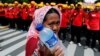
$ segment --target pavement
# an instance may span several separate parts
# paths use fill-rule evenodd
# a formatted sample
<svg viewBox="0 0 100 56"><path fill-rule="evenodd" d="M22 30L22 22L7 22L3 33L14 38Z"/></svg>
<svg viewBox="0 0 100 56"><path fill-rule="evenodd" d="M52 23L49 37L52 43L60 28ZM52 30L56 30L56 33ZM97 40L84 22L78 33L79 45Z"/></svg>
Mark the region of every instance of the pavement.
<svg viewBox="0 0 100 56"><path fill-rule="evenodd" d="M2 49L2 51L0 51L0 56L25 56L25 48L26 38L27 32L25 31L21 31L13 29L6 28L2 28L1 26L0 31L0 45ZM94 52L93 49L89 48L85 49L83 46L79 46L75 44L68 44L70 43L66 40L63 44L65 45L66 49L64 49L68 51L66 51L67 55L64 56L100 56L100 52Z"/></svg>

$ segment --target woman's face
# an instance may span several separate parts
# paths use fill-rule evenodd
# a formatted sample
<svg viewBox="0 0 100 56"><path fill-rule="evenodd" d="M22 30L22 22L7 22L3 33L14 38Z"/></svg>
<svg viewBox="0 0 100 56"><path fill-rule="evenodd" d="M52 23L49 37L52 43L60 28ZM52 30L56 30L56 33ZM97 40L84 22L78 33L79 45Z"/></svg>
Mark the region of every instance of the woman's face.
<svg viewBox="0 0 100 56"><path fill-rule="evenodd" d="M46 16L46 21L44 22L44 26L49 28L53 30L55 34L56 33L57 34L60 28L60 22L59 15L55 13L51 13Z"/></svg>

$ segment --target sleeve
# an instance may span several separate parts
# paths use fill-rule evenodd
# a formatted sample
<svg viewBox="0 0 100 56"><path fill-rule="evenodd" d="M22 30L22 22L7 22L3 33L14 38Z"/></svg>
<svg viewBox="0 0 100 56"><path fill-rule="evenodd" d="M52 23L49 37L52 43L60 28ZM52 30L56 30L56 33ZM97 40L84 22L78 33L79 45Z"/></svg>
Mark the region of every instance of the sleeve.
<svg viewBox="0 0 100 56"><path fill-rule="evenodd" d="M39 39L39 38L30 37L32 38L28 39L27 43L26 44L26 48L25 46L26 51L25 56L32 56L33 53L37 47L37 46Z"/></svg>

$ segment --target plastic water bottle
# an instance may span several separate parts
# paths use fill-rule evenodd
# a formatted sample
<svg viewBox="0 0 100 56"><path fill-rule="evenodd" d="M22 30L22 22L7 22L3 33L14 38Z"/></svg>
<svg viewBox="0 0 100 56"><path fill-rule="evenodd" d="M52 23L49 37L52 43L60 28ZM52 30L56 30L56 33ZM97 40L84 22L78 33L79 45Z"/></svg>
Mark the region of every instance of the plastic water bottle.
<svg viewBox="0 0 100 56"><path fill-rule="evenodd" d="M59 40L55 33L50 29L45 27L41 24L38 24L36 28L39 32L39 37L42 42L48 47L46 48L49 48L51 52L52 52L54 48L58 45L59 45Z"/></svg>

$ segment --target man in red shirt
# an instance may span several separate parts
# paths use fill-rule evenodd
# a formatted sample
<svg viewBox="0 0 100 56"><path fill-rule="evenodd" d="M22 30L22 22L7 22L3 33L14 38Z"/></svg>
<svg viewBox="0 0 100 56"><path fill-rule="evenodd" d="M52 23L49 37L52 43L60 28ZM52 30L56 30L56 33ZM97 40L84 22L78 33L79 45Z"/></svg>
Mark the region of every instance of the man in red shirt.
<svg viewBox="0 0 100 56"><path fill-rule="evenodd" d="M26 21L28 21L28 27L29 27L33 19L35 8L36 10L36 3L33 1L32 0L30 4L28 4L28 12L29 16L27 17L30 18Z"/></svg>
<svg viewBox="0 0 100 56"><path fill-rule="evenodd" d="M15 28L15 24L14 17L14 13L13 8L14 10L14 5L10 3L8 6L7 13L8 15L7 16L9 20L9 27L13 29Z"/></svg>
<svg viewBox="0 0 100 56"><path fill-rule="evenodd" d="M62 11L61 9L62 14L62 18L60 27L59 36L63 38L60 38L64 41L63 42L65 41L67 36L68 30L67 30L69 22L69 17L70 13L69 15L68 5L64 4L62 6Z"/></svg>
<svg viewBox="0 0 100 56"><path fill-rule="evenodd" d="M0 26L4 24L4 11L3 4L4 3L0 2ZM0 43L0 51L2 51L2 48Z"/></svg>
<svg viewBox="0 0 100 56"><path fill-rule="evenodd" d="M97 23L98 22L99 26L96 27L99 28L97 31L97 37L99 41L99 53L100 51L100 34L99 36L100 33L100 2L98 2L97 4L96 2L96 6L98 13L97 12L98 16L98 19L99 21L95 22Z"/></svg>
<svg viewBox="0 0 100 56"><path fill-rule="evenodd" d="M5 24L4 12L4 10L3 6L4 6L2 2L0 2L0 24L3 25Z"/></svg>
<svg viewBox="0 0 100 56"><path fill-rule="evenodd" d="M21 4L19 4L16 0L14 3L14 9L13 10L14 14L14 18L16 26L17 26L16 29L21 30L21 26L22 27L20 22L21 20L20 14L21 8Z"/></svg>
<svg viewBox="0 0 100 56"><path fill-rule="evenodd" d="M27 3L23 2L23 5L21 6L23 6L21 11L21 15L22 21L21 20L22 24L21 22L23 30L28 30L28 18L29 20L28 16L29 16Z"/></svg>
<svg viewBox="0 0 100 56"><path fill-rule="evenodd" d="M75 9L72 15L71 16L71 41L74 41L75 42L74 38L75 40L75 35L76 37L77 42L76 43L80 46L81 46L80 41L82 30L83 22L84 18L83 20L84 16L84 11L81 6L82 5L78 4Z"/></svg>
<svg viewBox="0 0 100 56"><path fill-rule="evenodd" d="M88 16L89 16L87 26L88 33L87 36L86 45L89 46L90 44L90 40L92 37L92 42L90 47L94 49L95 50L96 43L96 39L99 38L99 33L98 35L99 31L100 28L99 27L100 13L100 8L96 5L95 9L93 10L95 11L90 12Z"/></svg>
<svg viewBox="0 0 100 56"><path fill-rule="evenodd" d="M4 15L5 21L5 25L9 25L9 21L7 15L8 17L7 9L8 11L8 3L4 3Z"/></svg>

